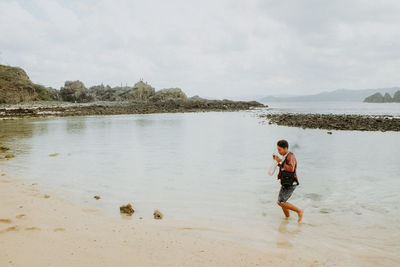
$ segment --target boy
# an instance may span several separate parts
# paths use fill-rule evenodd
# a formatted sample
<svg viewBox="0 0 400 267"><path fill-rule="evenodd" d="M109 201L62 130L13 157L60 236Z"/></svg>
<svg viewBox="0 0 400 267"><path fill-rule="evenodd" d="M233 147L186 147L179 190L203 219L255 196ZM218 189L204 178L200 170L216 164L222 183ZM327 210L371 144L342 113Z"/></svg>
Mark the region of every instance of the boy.
<svg viewBox="0 0 400 267"><path fill-rule="evenodd" d="M289 145L286 140L281 140L277 142L277 149L279 154L283 156L283 160L278 157L277 155L273 155L273 159L275 159L278 163L279 171L277 179L281 180L281 188L280 190L277 204L281 207L287 219L290 215L289 210L295 211L298 215L298 222L300 223L302 219L304 211L298 208L287 201L290 197L295 189L299 184L296 173L297 163L296 159L293 153L288 151Z"/></svg>

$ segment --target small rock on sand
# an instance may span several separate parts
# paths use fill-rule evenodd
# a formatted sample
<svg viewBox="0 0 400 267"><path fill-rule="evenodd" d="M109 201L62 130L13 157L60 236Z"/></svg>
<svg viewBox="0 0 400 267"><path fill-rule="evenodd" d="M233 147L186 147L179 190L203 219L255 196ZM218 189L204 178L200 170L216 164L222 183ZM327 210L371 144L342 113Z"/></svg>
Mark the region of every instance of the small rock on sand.
<svg viewBox="0 0 400 267"><path fill-rule="evenodd" d="M0 222L3 223L10 223L13 222L9 219L1 219L0 217Z"/></svg>
<svg viewBox="0 0 400 267"><path fill-rule="evenodd" d="M10 158L14 158L16 156L14 154L10 153L9 153L5 155L5 158L10 159Z"/></svg>
<svg viewBox="0 0 400 267"><path fill-rule="evenodd" d="M46 194L45 193L44 198L50 198L50 195Z"/></svg>
<svg viewBox="0 0 400 267"><path fill-rule="evenodd" d="M155 210L153 214L154 215L154 219L162 219L163 218L163 214L158 210Z"/></svg>
<svg viewBox="0 0 400 267"><path fill-rule="evenodd" d="M93 197L97 200L101 199L102 198L98 195L96 195Z"/></svg>
<svg viewBox="0 0 400 267"><path fill-rule="evenodd" d="M332 135L332 132L330 131L328 131L327 134Z"/></svg>
<svg viewBox="0 0 400 267"><path fill-rule="evenodd" d="M52 153L54 154L49 154L49 156L54 157L59 155L59 153Z"/></svg>
<svg viewBox="0 0 400 267"><path fill-rule="evenodd" d="M128 205L124 205L120 207L120 212L123 213L124 213L130 216L134 213L134 209L133 209L131 204L126 204Z"/></svg>

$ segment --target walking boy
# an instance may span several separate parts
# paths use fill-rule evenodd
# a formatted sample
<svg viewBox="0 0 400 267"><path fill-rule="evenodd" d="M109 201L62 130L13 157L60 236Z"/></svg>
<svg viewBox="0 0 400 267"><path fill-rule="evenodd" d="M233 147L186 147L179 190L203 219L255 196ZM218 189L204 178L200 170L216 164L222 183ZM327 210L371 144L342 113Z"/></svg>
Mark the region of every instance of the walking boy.
<svg viewBox="0 0 400 267"><path fill-rule="evenodd" d="M280 159L277 155L273 155L273 159L275 159L278 163L279 168L279 172L277 177L281 182L281 188L280 190L277 204L281 207L287 219L290 215L289 210L295 211L298 215L298 222L300 223L302 219L304 211L298 208L292 204L286 201L288 200L299 183L297 177L296 170L297 166L297 162L294 154L288 151L289 145L286 140L281 140L277 142L277 149L279 154L283 156L283 159Z"/></svg>

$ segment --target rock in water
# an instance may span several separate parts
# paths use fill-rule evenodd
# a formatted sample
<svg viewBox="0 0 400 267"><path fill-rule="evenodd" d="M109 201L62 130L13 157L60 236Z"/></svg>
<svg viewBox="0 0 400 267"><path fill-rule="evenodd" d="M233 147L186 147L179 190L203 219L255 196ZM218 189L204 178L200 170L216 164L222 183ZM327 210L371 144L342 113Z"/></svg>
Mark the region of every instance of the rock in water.
<svg viewBox="0 0 400 267"><path fill-rule="evenodd" d="M155 210L153 214L154 215L154 219L162 219L163 218L163 214L158 210Z"/></svg>
<svg viewBox="0 0 400 267"><path fill-rule="evenodd" d="M131 204L126 204L128 205L124 205L120 207L120 212L123 213L124 213L130 216L134 213L134 209L133 209Z"/></svg>

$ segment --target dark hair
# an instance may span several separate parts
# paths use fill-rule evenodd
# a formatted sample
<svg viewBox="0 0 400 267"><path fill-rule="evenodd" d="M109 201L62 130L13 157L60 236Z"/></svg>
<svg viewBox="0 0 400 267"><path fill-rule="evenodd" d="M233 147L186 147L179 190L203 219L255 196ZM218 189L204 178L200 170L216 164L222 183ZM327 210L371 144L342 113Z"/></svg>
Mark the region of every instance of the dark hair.
<svg viewBox="0 0 400 267"><path fill-rule="evenodd" d="M279 140L277 143L278 146L284 148L288 148L289 146L288 142L285 140Z"/></svg>

